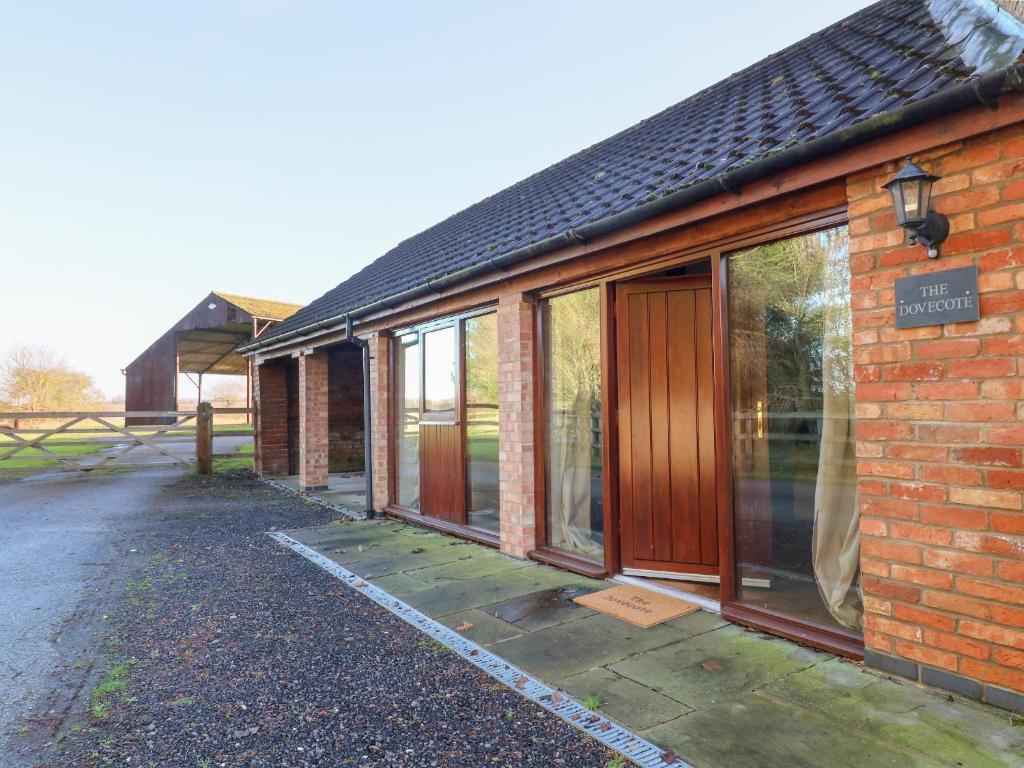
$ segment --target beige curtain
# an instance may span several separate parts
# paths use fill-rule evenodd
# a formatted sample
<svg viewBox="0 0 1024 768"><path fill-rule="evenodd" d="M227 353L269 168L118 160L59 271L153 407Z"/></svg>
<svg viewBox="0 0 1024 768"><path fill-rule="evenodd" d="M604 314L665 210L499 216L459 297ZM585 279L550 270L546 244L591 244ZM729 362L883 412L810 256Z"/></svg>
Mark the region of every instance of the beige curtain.
<svg viewBox="0 0 1024 768"><path fill-rule="evenodd" d="M591 428L592 398L587 390L581 387L574 396L572 410L564 415L561 421L559 438L562 446L555 458L556 466L552 467L552 520L558 522L550 533L552 545L565 550L591 556L600 556L603 550L591 539L591 454L593 439Z"/></svg>
<svg viewBox="0 0 1024 768"><path fill-rule="evenodd" d="M849 276L846 249L836 249L838 253L830 254L825 272L827 303L824 313L823 388L823 425L816 485L812 542L812 564L820 594L832 616L844 627L860 630L862 626L859 587L859 562L860 540L856 490L856 464L854 450L854 402L850 331Z"/></svg>

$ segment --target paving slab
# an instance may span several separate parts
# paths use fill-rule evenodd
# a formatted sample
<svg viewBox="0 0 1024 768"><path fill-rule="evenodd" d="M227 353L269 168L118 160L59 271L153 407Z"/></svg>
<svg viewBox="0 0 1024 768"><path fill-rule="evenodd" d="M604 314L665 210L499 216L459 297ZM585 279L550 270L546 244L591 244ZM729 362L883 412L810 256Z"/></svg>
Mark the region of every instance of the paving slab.
<svg viewBox="0 0 1024 768"><path fill-rule="evenodd" d="M573 598L596 591L604 586L599 583L591 586L560 587L534 592L485 607L487 612L528 632L536 631L594 614L593 610L577 604L573 602Z"/></svg>
<svg viewBox="0 0 1024 768"><path fill-rule="evenodd" d="M557 686L571 695L582 701L592 696L598 700L597 710L619 722L629 728L640 731L677 718L691 711L689 707L652 691L646 687L604 668L598 668L556 681Z"/></svg>
<svg viewBox="0 0 1024 768"><path fill-rule="evenodd" d="M398 573L371 579L372 583L396 597L404 599L405 596L414 592L420 591L431 588L431 584L425 583L406 574L402 573Z"/></svg>
<svg viewBox="0 0 1024 768"><path fill-rule="evenodd" d="M732 698L726 702L686 715L647 731L643 735L699 768L937 768L943 764L912 751L885 744L876 739L846 727L843 723L808 710L755 693Z"/></svg>
<svg viewBox="0 0 1024 768"><path fill-rule="evenodd" d="M594 614L578 620L530 633L503 643L495 650L502 656L545 680L557 680L621 660L631 655L677 643L685 639L679 632L669 627L659 626L643 629L603 614Z"/></svg>
<svg viewBox="0 0 1024 768"><path fill-rule="evenodd" d="M457 560L437 565L418 567L414 563L404 570L409 575L426 583L442 583L454 581L471 581L486 576L509 573L525 568L541 568L538 564L531 561L518 560L493 551L481 551L477 547L465 552L460 553L461 557Z"/></svg>
<svg viewBox="0 0 1024 768"><path fill-rule="evenodd" d="M733 626L725 626L667 647L636 655L612 666L612 670L695 709L700 709L742 693L758 690L773 681L826 660L828 656L783 640Z"/></svg>
<svg viewBox="0 0 1024 768"><path fill-rule="evenodd" d="M478 608L515 597L559 586L575 586L591 581L568 573L546 568L538 567L518 570L510 574L502 573L473 580L443 583L429 589L416 592L408 596L407 603L434 618L473 608Z"/></svg>
<svg viewBox="0 0 1024 768"><path fill-rule="evenodd" d="M915 687L894 684L849 662L836 659L828 661L773 682L764 689L765 694L818 712L848 727L928 755L941 755L946 764L988 768L1024 765L1024 728L1013 725L990 709L952 701L947 697Z"/></svg>
<svg viewBox="0 0 1024 768"><path fill-rule="evenodd" d="M523 630L496 617L481 609L471 609L446 616L438 617L438 621L459 631L462 635L479 644L488 647L523 634ZM467 624L473 625L463 630Z"/></svg>
<svg viewBox="0 0 1024 768"><path fill-rule="evenodd" d="M322 491L314 494L319 498L326 502L344 507L351 510L365 510L365 495L339 491Z"/></svg>
<svg viewBox="0 0 1024 768"><path fill-rule="evenodd" d="M345 473L337 474L333 473L328 476L328 489L304 493L309 496L330 503L339 505L355 511L362 511L366 509L365 498L365 482L362 473L352 474ZM300 489L299 479L297 475L276 478L282 485L296 492Z"/></svg>
<svg viewBox="0 0 1024 768"><path fill-rule="evenodd" d="M325 526L315 528L284 531L292 538L315 549L343 548L347 556L346 561L355 557L359 552L359 547L367 548L405 545L409 540L409 534L395 523L350 523Z"/></svg>
<svg viewBox="0 0 1024 768"><path fill-rule="evenodd" d="M671 627L688 637L694 637L716 629L731 625L728 621L722 618L719 614L704 610L700 610L672 620L665 622L665 626Z"/></svg>
<svg viewBox="0 0 1024 768"><path fill-rule="evenodd" d="M412 572L423 568L451 563L472 557L461 547L425 548L418 546L406 546L364 560L352 562L346 567L353 572L365 578L373 578L392 574Z"/></svg>

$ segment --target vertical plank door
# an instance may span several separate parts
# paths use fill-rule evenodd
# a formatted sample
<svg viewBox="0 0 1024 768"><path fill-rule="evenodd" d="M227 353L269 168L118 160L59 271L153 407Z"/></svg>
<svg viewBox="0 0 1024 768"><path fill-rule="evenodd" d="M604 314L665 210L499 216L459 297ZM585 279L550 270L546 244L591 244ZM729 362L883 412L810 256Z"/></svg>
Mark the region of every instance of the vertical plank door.
<svg viewBox="0 0 1024 768"><path fill-rule="evenodd" d="M618 388L621 554L623 568L708 575L718 573L711 285L708 277L696 276L623 283L616 288Z"/></svg>

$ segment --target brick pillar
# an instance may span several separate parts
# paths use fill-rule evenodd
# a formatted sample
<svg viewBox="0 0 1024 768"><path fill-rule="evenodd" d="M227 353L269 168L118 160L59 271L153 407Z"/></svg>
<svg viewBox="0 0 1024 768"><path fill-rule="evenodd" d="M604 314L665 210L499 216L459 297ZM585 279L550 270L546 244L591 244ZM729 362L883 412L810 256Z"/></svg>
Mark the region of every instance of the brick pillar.
<svg viewBox="0 0 1024 768"><path fill-rule="evenodd" d="M867 663L1007 707L1024 706L1024 683L1024 350L1024 129L1019 125L914 156L915 162L942 176L934 191L934 207L950 217L951 231L938 260L929 260L923 247L907 245L904 233L896 226L889 195L880 185L895 174L902 161L875 168L849 179L850 252L857 415L857 443ZM900 277L971 265L979 267L980 321L896 330L893 282Z"/></svg>
<svg viewBox="0 0 1024 768"><path fill-rule="evenodd" d="M371 408L373 486L373 505L376 511L382 510L390 503L390 415L391 411L390 386L390 370L391 366L389 336L382 334L376 334L368 339L370 352Z"/></svg>
<svg viewBox="0 0 1024 768"><path fill-rule="evenodd" d="M499 420L500 548L507 554L522 558L535 548L536 518L534 427L534 305L516 293L500 296L497 314L499 349L499 373L498 384Z"/></svg>
<svg viewBox="0 0 1024 768"><path fill-rule="evenodd" d="M269 362L253 366L253 401L255 410L254 427L254 468L256 473L262 476L279 476L288 474L287 378L285 366L279 363Z"/></svg>
<svg viewBox="0 0 1024 768"><path fill-rule="evenodd" d="M300 355L298 359L299 401L299 483L302 490L326 490L328 479L328 411L327 352L319 351Z"/></svg>

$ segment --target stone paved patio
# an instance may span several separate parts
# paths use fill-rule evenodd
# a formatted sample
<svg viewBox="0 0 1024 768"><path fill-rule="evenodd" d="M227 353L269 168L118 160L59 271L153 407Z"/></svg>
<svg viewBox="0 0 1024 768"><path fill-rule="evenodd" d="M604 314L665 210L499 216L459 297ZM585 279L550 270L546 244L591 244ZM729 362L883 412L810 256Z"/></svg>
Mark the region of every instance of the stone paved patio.
<svg viewBox="0 0 1024 768"><path fill-rule="evenodd" d="M362 512L365 508L365 477L363 473L350 472L346 473L331 473L328 477L328 487L320 491L310 492L310 495L332 504L336 504L356 512ZM286 487L294 491L300 490L299 475L289 475L275 479Z"/></svg>
<svg viewBox="0 0 1024 768"><path fill-rule="evenodd" d="M1024 727L1002 712L878 676L850 662L725 622L718 615L702 610L645 630L574 604L573 597L609 585L529 561L516 560L486 547L400 523L372 521L289 531L289 535L444 624L462 630L464 635L536 676L582 700L595 696L602 712L699 768L919 766L1024 767Z"/></svg>

